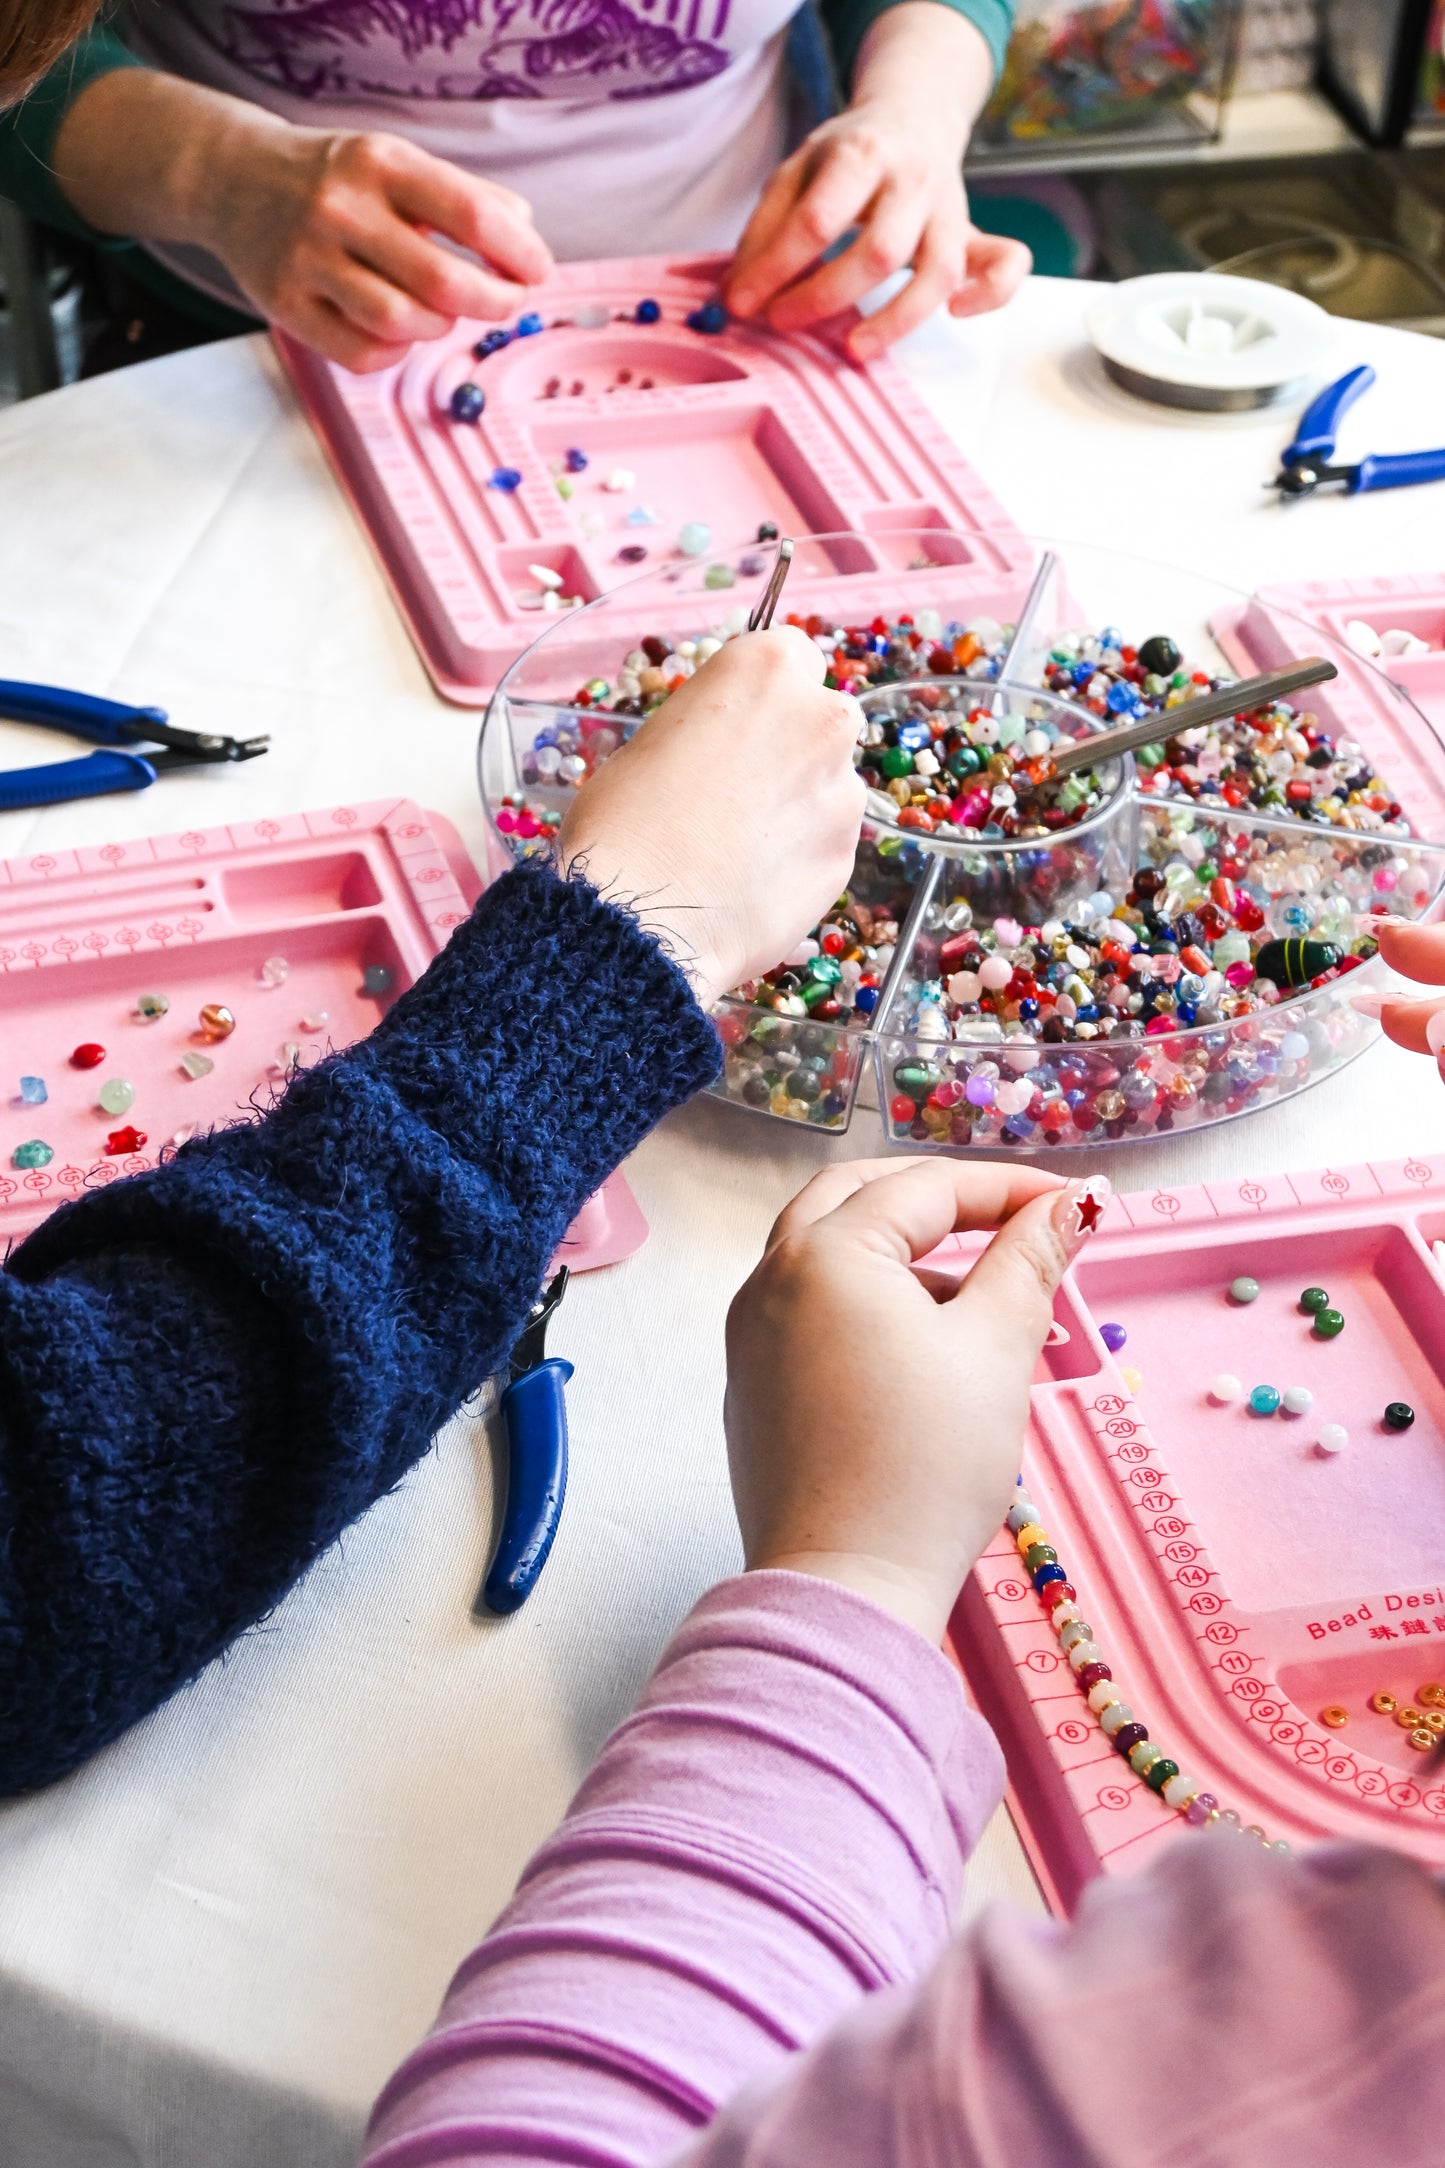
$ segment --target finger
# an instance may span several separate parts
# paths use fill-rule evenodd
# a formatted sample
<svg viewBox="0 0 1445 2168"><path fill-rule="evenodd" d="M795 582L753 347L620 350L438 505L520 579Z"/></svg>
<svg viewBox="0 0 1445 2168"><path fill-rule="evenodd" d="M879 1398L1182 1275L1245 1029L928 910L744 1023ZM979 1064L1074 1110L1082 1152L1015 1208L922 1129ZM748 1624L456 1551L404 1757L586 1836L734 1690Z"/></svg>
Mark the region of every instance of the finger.
<svg viewBox="0 0 1445 2168"><path fill-rule="evenodd" d="M858 1160L824 1170L782 1212L769 1238L768 1248L827 1217L846 1232L892 1231L896 1252L906 1261L924 1254L952 1231L994 1226L1032 1198L1064 1187L1063 1178L1041 1170L1002 1162L982 1162L972 1165L944 1158Z"/></svg>
<svg viewBox="0 0 1445 2168"><path fill-rule="evenodd" d="M872 198L881 177L875 161L843 145L828 147L818 168L805 185L773 238L737 284L747 310L754 314L768 305L787 287L815 264L820 256L859 218Z"/></svg>
<svg viewBox="0 0 1445 2168"><path fill-rule="evenodd" d="M1424 983L1445 983L1445 924L1419 925L1403 921L1380 919L1370 921L1372 933L1389 968L1412 980Z"/></svg>
<svg viewBox="0 0 1445 2168"><path fill-rule="evenodd" d="M526 289L429 238L399 218L383 218L351 243L351 256L439 317L448 328L460 317L500 319L512 314L526 298Z"/></svg>
<svg viewBox="0 0 1445 2168"><path fill-rule="evenodd" d="M926 199L916 192L908 195L886 188L880 191L866 210L862 227L848 248L779 296L768 310L770 324L780 332L794 331L835 316L911 261L919 245L927 209Z"/></svg>
<svg viewBox="0 0 1445 2168"><path fill-rule="evenodd" d="M775 653L792 669L800 670L816 683L821 683L827 674L827 659L817 644L802 627L785 625L752 633L744 633L727 643L719 653L726 655L736 650L745 655L754 650L770 660Z"/></svg>
<svg viewBox="0 0 1445 2168"><path fill-rule="evenodd" d="M764 256L788 219L807 178L807 163L797 154L777 169L744 231L723 284L723 297L729 310L742 318L754 313L759 301L751 275L757 260Z"/></svg>
<svg viewBox="0 0 1445 2168"><path fill-rule="evenodd" d="M1386 996L1379 1012L1382 1027L1392 1042L1413 1053L1438 1055L1445 1032L1445 1000L1438 999L1416 1002L1392 1000ZM1363 1013L1373 1013L1373 1004Z"/></svg>
<svg viewBox="0 0 1445 2168"><path fill-rule="evenodd" d="M411 341L398 346L372 337L350 321L334 303L321 297L287 317L285 327L325 358L355 374L373 373L402 363L411 350Z"/></svg>
<svg viewBox="0 0 1445 2168"><path fill-rule="evenodd" d="M451 319L438 315L354 259L343 257L328 266L318 281L321 292L351 324L368 337L394 347L405 348L416 342L440 337L451 328Z"/></svg>
<svg viewBox="0 0 1445 2168"><path fill-rule="evenodd" d="M388 189L389 200L400 214L414 224L433 229L471 251L523 286L538 284L550 275L554 263L550 252L528 219L497 190L441 160L425 156L415 166L405 162L396 169Z"/></svg>
<svg viewBox="0 0 1445 2168"><path fill-rule="evenodd" d="M954 317L964 317L996 310L1012 298L1032 268L1032 254L1023 243L1008 237L985 234L971 228L966 243L966 276L963 284L950 300L949 311Z"/></svg>
<svg viewBox="0 0 1445 2168"><path fill-rule="evenodd" d="M1012 1351L1022 1330L1038 1352L1049 1330L1059 1286L1085 1234L1078 1226L1072 1200L1061 1209L1058 1195L1031 1199L1006 1220L960 1286L950 1307L974 1348ZM1097 1195L1102 1188L1097 1179L1092 1186Z"/></svg>
<svg viewBox="0 0 1445 2168"><path fill-rule="evenodd" d="M865 360L882 351L921 324L956 289L961 265L961 241L931 225L917 254L913 278L903 290L850 334L847 347L857 360Z"/></svg>

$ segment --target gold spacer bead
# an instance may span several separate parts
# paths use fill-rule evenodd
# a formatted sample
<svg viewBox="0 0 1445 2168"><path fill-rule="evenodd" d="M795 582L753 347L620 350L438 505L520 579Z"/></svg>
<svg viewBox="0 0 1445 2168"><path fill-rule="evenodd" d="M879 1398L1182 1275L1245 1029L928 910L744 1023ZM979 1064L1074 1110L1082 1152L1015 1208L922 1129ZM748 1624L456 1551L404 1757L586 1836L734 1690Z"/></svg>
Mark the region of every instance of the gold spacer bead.
<svg viewBox="0 0 1445 2168"><path fill-rule="evenodd" d="M1394 1720L1398 1727L1408 1730L1415 1730L1420 1728L1423 1722L1423 1713L1409 1703L1396 1709Z"/></svg>
<svg viewBox="0 0 1445 2168"><path fill-rule="evenodd" d="M1324 1707L1320 1713L1320 1721L1329 1728L1342 1728L1349 1722L1349 1711L1342 1706L1337 1704Z"/></svg>
<svg viewBox="0 0 1445 2168"><path fill-rule="evenodd" d="M1375 1693L1371 1698L1371 1706L1376 1712L1387 1715L1393 1715L1399 1705L1395 1697L1385 1689Z"/></svg>
<svg viewBox="0 0 1445 2168"><path fill-rule="evenodd" d="M1417 1692L1416 1699L1419 1704L1429 1709L1445 1709L1445 1684L1430 1682L1420 1687Z"/></svg>
<svg viewBox="0 0 1445 2168"><path fill-rule="evenodd" d="M1422 1727L1430 1730L1438 1736L1445 1735L1445 1710L1435 1709L1430 1709L1425 1712L1422 1722Z"/></svg>
<svg viewBox="0 0 1445 2168"><path fill-rule="evenodd" d="M1408 1742L1412 1748L1422 1752L1433 1751L1439 1743L1438 1734L1422 1725L1408 1733Z"/></svg>

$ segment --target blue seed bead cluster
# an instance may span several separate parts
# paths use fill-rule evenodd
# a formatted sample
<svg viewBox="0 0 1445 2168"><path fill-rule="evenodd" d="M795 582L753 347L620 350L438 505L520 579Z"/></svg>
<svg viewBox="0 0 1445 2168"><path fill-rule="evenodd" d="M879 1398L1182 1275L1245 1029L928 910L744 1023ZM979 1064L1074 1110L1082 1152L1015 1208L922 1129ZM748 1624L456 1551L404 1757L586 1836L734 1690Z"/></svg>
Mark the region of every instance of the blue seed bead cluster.
<svg viewBox="0 0 1445 2168"><path fill-rule="evenodd" d="M1078 1606L1077 1593L1046 1533L1039 1510L1024 1491L1021 1478L1006 1524L1072 1673L1098 1725L1134 1773L1192 1826L1220 1825L1239 1829L1240 1820L1151 1740L1148 1729L1124 1700L1102 1649ZM1289 1852L1282 1840L1271 1845L1262 1827L1250 1824L1243 1832L1277 1852Z"/></svg>

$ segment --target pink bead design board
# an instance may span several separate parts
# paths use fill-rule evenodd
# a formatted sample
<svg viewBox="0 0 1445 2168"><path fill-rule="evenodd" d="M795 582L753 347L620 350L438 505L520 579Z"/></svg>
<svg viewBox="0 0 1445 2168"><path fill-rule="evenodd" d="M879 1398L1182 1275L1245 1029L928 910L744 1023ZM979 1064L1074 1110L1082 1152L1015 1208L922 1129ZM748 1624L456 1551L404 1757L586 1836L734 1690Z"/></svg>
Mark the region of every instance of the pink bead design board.
<svg viewBox="0 0 1445 2168"><path fill-rule="evenodd" d="M417 979L469 912L482 885L451 824L403 799L0 861L0 1248L21 1236L64 1200L154 1165L173 1137L249 1117L282 1087L288 1060L307 1064L368 1034L394 997ZM584 1206L557 1260L582 1270L627 1256L646 1238L646 1223L620 1173ZM96 1095L109 1078L132 1083L135 1102L120 1115L104 1113ZM198 1027L199 1010L224 1003L236 1017L232 1033L212 1041ZM32 1138L49 1143L55 1156L45 1166L16 1169L13 1152ZM124 1126L145 1134L145 1146L116 1156L105 1151L107 1137ZM102 1044L106 1059L90 1069L72 1067L69 1056L81 1044ZM41 1105L18 1099L20 1076L41 1078L49 1096ZM164 995L169 1010L153 1022L141 1019L138 998ZM279 984L264 983L262 968L278 958L287 967ZM181 1065L188 1054L214 1064L195 1079ZM366 971L388 975L384 991L365 991Z"/></svg>
<svg viewBox="0 0 1445 2168"><path fill-rule="evenodd" d="M618 559L620 548L645 546L649 568L667 561L685 524L704 521L713 533L708 558L735 559L768 520L789 535L854 533L825 569L789 580L787 608L808 611L827 587L830 608L875 607L880 586L918 606L958 602L960 564L977 563L983 609L991 575L1007 567L1011 520L888 358L860 367L818 334L787 338L737 322L712 335L687 328L685 317L714 295L724 257L691 261L640 258L564 265L533 300L546 328L478 361L471 347L491 326L468 322L390 371L351 377L280 333L275 338L302 402L375 548L421 657L441 693L458 702L481 705L507 665L556 618L542 615L535 566L560 579L562 592L591 601L637 568ZM468 380L485 390L486 406L476 426L451 419L450 395ZM675 625L656 612L655 631L695 629L696 596L680 600ZM937 535L933 564L913 569L920 529ZM568 450L584 451L588 465L557 491ZM660 304L661 321L638 325L631 314L644 297ZM523 477L512 494L488 485L498 467ZM656 525L629 522L648 511Z"/></svg>
<svg viewBox="0 0 1445 2168"><path fill-rule="evenodd" d="M1328 1838L1381 1842L1445 1870L1445 1776L1369 1698L1383 1688L1408 1705L1422 1684L1445 1680L1445 1277L1430 1246L1445 1235L1445 1157L1117 1195L1065 1283L1054 1312L1068 1339L1047 1348L1036 1371L1023 1468L1025 1484L1125 1699L1165 1753L1242 1819L1293 1846ZM1092 1875L1135 1873L1171 1844L1202 1841L1114 1752L1075 1681L1011 1536L1003 1530L976 1567L953 1619L952 1645L970 1688L1006 1748L1015 1818L1050 1900L1069 1911ZM1304 1385L1315 1397L1304 1416L1251 1414L1247 1395L1255 1384ZM1347 1322L1337 1339L1317 1339L1297 1300L1309 1285L1323 1285ZM981 1237L949 1237L927 1263L963 1273L981 1249ZM1349 1431L1344 1451L1322 1458L1314 1444L1326 1422ZM1221 1371L1241 1379L1243 1398L1216 1405L1208 1388ZM1393 1400L1414 1408L1414 1426L1392 1433L1380 1419ZM1097 1331L1105 1321L1125 1327L1127 1343L1113 1357ZM1259 1298L1240 1305L1228 1293L1241 1274L1259 1281ZM1323 1725L1322 1708L1347 1708L1344 1728ZM1142 1376L1132 1393L1123 1366Z"/></svg>

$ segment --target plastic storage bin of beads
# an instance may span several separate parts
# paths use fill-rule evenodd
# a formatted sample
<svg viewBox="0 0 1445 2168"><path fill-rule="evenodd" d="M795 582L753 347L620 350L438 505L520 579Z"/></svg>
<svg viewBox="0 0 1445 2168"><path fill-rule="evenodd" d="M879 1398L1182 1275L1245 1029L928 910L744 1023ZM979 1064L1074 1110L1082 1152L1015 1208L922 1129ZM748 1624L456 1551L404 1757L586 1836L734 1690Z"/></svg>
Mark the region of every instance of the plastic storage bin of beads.
<svg viewBox="0 0 1445 2168"><path fill-rule="evenodd" d="M1195 1835L1210 1806L1291 1847L1326 1838L1383 1842L1445 1869L1445 1784L1431 1757L1445 1685L1445 1274L1431 1247L1445 1236L1445 1158L1119 1195L1066 1281L1054 1313L1069 1338L1046 1349L1034 1382L1022 1488L1066 1582L1019 1554L1019 1529L1000 1531L970 1578L953 1623L952 1648L1007 1754L1015 1817L1051 1900L1069 1910L1093 1874L1131 1874ZM1184 1780L1158 1795L1100 1728L1117 1695ZM962 1274L980 1251L979 1237L950 1237L926 1263ZM1317 1287L1345 1323L1336 1337L1320 1333L1300 1296ZM1049 1603L1073 1604L1095 1653L1072 1660L1079 1636ZM1261 1383L1280 1391L1279 1413L1254 1414L1249 1395ZM1241 1303L1229 1291L1245 1275L1260 1291Z"/></svg>
<svg viewBox="0 0 1445 2168"><path fill-rule="evenodd" d="M1140 752L1141 777L1102 778L1048 830L1002 773L1057 731L1092 729L1192 689L1191 676L1258 667L1234 637L1251 601L1195 574L1085 544L938 536L920 532L892 580L826 577L862 538L814 537L798 553L816 609L792 612L828 642L834 623L858 629L831 649L836 681L859 693L871 736L859 755L871 786L856 878L842 904L781 967L719 1009L727 1060L720 1091L735 1102L831 1129L847 1126L860 1082L876 1069L878 1102L891 1139L952 1150L1117 1142L1252 1109L1320 1079L1366 1045L1376 1029L1350 1006L1345 976L1372 951L1355 913L1381 906L1413 917L1431 906L1445 876L1445 856L1402 829L1445 837L1445 791L1420 712L1337 636L1271 607L1293 655L1322 652L1342 673L1280 727L1230 726L1168 754L1188 707L1163 709L1160 746ZM749 550L730 590L709 589L697 565L642 576L539 640L503 679L484 725L478 762L500 854L544 849L578 782L636 726L639 715L743 618L767 579L769 551ZM675 631L643 648L659 596L688 628L687 653L669 657ZM1136 648L1084 639L1076 628L1105 625L1123 595Z"/></svg>
<svg viewBox="0 0 1445 2168"><path fill-rule="evenodd" d="M407 801L387 801L68 851L54 850L0 862L0 1028L9 1075L0 1079L0 1244L17 1239L62 1201L152 1166L186 1135L254 1116L294 1069L367 1035L394 998L420 975L473 905L482 885L451 823ZM581 1212L558 1259L580 1270L626 1257L646 1238L646 1224L622 1177L615 1175Z"/></svg>
<svg viewBox="0 0 1445 2168"><path fill-rule="evenodd" d="M539 611L594 599L644 559L680 565L755 536L763 523L790 535L857 530L851 559L818 570L874 578L903 568L903 534L930 527L943 538L1009 527L1005 512L887 357L861 368L818 335L779 336L709 313L726 257L625 259L564 265L536 295L533 308L508 329L465 322L394 369L353 377L278 332L276 340L299 395L376 550L420 654L439 690L459 703L480 704L539 626ZM483 397L462 406L471 419L456 419L454 396L468 383Z"/></svg>
<svg viewBox="0 0 1445 2168"><path fill-rule="evenodd" d="M1244 669L1270 668L1297 658L1307 627L1321 626L1346 654L1358 656L1366 667L1346 670L1346 683L1323 692L1331 714L1354 735L1378 726L1390 731L1390 771L1412 825L1426 829L1439 804L1441 759L1445 744L1445 571L1425 574L1283 584L1259 591L1244 608L1224 613L1216 629L1222 645ZM1410 708L1393 697L1390 687L1399 686L1431 724L1437 744L1411 731Z"/></svg>

